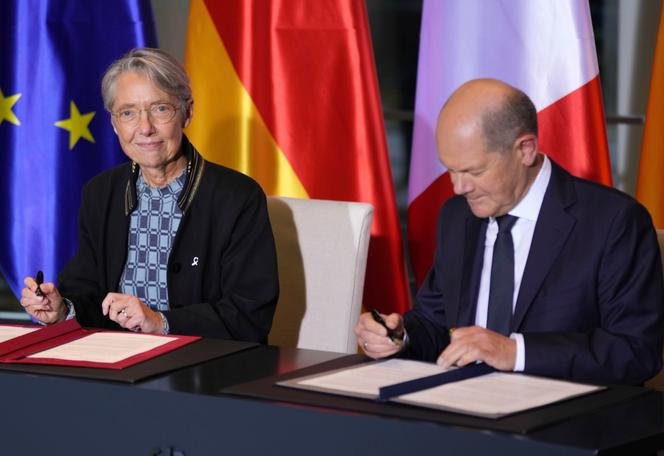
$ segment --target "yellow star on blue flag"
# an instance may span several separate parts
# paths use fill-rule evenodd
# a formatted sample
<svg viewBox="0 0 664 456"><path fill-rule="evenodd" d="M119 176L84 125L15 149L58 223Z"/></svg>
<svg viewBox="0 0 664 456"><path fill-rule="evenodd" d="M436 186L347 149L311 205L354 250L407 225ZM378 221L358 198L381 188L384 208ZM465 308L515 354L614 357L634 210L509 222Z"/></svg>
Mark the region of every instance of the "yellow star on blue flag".
<svg viewBox="0 0 664 456"><path fill-rule="evenodd" d="M0 88L0 126L5 120L13 124L18 126L20 125L20 121L12 111L12 107L18 100L21 96L21 93L15 94L10 96L4 97L2 90Z"/></svg>
<svg viewBox="0 0 664 456"><path fill-rule="evenodd" d="M69 147L71 151L81 137L93 143L96 142L95 141L88 127L88 125L96 113L94 111L81 115L73 100L70 103L70 118L55 122L55 126L62 128L70 132Z"/></svg>

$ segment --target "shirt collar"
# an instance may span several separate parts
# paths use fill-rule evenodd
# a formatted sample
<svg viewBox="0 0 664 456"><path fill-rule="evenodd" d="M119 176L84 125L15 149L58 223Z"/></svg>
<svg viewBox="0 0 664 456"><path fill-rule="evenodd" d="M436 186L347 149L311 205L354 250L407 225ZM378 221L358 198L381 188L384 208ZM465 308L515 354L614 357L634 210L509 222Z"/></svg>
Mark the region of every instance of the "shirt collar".
<svg viewBox="0 0 664 456"><path fill-rule="evenodd" d="M139 170L136 186L138 195L147 194L154 196L158 196L165 197L170 195L177 197L184 187L186 175L186 168L183 168L179 175L165 186L160 188L148 186L144 179L141 171Z"/></svg>
<svg viewBox="0 0 664 456"><path fill-rule="evenodd" d="M551 175L551 163L547 156L543 154L543 164L532 184L525 195L521 200L508 214L518 217L534 221L537 220L539 213Z"/></svg>

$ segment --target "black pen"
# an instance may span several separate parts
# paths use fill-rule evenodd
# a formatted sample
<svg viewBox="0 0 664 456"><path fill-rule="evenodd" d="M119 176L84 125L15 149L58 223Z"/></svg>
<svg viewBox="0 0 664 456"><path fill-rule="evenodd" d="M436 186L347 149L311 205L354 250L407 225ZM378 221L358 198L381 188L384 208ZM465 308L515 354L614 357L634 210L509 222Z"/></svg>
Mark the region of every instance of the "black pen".
<svg viewBox="0 0 664 456"><path fill-rule="evenodd" d="M373 318L376 322L380 324L387 330L387 334L391 341L397 344L403 341L402 337L397 334L395 330L388 328L384 320L377 309L371 309L371 314Z"/></svg>
<svg viewBox="0 0 664 456"><path fill-rule="evenodd" d="M36 282L37 286L35 292L36 296L41 297L45 296L44 295L40 287L40 286L43 282L43 271L39 270L36 275Z"/></svg>

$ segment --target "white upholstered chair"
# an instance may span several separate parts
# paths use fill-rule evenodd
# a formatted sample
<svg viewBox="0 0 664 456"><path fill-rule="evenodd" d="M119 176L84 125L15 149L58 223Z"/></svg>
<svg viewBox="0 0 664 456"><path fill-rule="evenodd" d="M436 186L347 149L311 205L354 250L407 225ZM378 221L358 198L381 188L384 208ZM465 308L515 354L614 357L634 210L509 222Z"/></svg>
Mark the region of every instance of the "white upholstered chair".
<svg viewBox="0 0 664 456"><path fill-rule="evenodd" d="M361 203L278 197L268 197L268 209L276 244L279 272L280 295L271 332L268 337L269 343L274 345L350 353L357 352L356 339L353 329L360 314L373 208L370 204Z"/></svg>
<svg viewBox="0 0 664 456"><path fill-rule="evenodd" d="M654 377L646 382L646 386L656 389L660 391L664 391L664 368ZM660 254L662 262L663 269L664 271L664 229L657 229L657 236L660 250Z"/></svg>

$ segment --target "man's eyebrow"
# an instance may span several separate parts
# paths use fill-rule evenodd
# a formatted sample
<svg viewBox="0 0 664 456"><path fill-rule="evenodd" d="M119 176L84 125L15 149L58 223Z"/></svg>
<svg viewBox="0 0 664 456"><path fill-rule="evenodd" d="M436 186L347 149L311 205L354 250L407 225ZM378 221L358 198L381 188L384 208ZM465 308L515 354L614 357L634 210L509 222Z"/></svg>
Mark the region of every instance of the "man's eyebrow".
<svg viewBox="0 0 664 456"><path fill-rule="evenodd" d="M486 168L486 166L482 165L476 165L474 166L468 166L464 168L460 169L453 169L446 166L447 170L451 172L461 173L466 172L475 172L480 171Z"/></svg>

